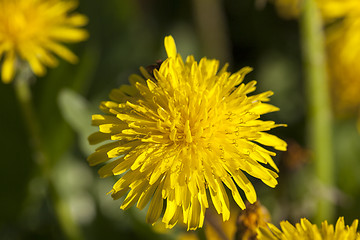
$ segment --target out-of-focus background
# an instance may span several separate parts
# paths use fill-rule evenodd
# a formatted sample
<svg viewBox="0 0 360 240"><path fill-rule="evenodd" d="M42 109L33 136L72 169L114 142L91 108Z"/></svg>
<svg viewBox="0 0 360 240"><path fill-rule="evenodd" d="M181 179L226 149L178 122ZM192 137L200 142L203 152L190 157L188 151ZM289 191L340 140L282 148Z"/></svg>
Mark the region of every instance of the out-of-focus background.
<svg viewBox="0 0 360 240"><path fill-rule="evenodd" d="M280 107L281 111L266 115L262 119L272 119L279 123L286 123L289 127L272 130L274 134L286 140L289 145L287 153L279 153L275 160L280 169L279 184L274 190L253 178L259 200L268 209L275 224L284 219L297 223L301 217L312 218L316 209L315 198L325 198L334 203L336 210L335 217L344 216L347 224L360 216L360 158L360 135L356 128L358 112L354 111L334 111L333 137L333 150L336 166L335 185L331 188L321 185L312 173L313 160L308 140L307 94L305 90L298 20L281 18L273 5L265 0L176 0L172 1L158 0L111 0L105 1L81 0L76 11L88 15L89 23L86 27L91 36L87 41L69 46L79 57L79 64L73 65L61 60L59 67L48 70L47 76L35 80L32 86L35 106L41 126L46 148L51 160L51 174L59 193L57 204L69 206L72 218L80 228L85 239L179 239L187 229L181 226L165 231L160 224L153 227L145 223L146 211L140 211L134 207L126 211L119 210L122 201L113 201L108 193L117 178L100 179L97 174L97 167L89 167L85 159L95 149L87 144L87 136L97 129L91 125L91 114L100 113L98 106L100 101L107 100L110 90L127 83L129 74L138 73L139 66L148 66L166 57L163 42L164 36L171 34L175 39L179 53L184 57L193 54L198 61L203 56L220 59L221 64L230 63L230 71L234 72L247 65L255 68L244 81L257 80L258 86L257 93L271 89L275 94L271 99L272 104ZM0 239L66 239L57 219L46 182L41 179L31 148L31 140L25 126L12 84L0 84L0 134L0 170ZM336 104L337 100L334 96L331 103Z"/></svg>

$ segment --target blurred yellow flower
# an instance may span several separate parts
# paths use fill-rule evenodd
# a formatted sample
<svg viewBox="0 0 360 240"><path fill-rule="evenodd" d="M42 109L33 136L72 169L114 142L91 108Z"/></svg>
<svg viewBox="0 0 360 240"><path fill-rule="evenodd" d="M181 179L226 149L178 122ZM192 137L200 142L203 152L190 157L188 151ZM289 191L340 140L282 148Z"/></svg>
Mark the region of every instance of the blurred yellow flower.
<svg viewBox="0 0 360 240"><path fill-rule="evenodd" d="M70 13L77 5L77 1L47 0L0 0L0 60L3 55L2 71L1 78L4 83L9 83L13 79L20 61L28 62L32 70L36 75L41 76L45 74L46 70L45 66L55 67L58 62L53 53L72 63L77 62L77 57L61 43L77 42L84 40L88 37L87 31L79 28L87 23L87 18L83 15L76 13Z"/></svg>
<svg viewBox="0 0 360 240"><path fill-rule="evenodd" d="M360 110L360 77L359 79L360 71L360 1L346 0L348 1L329 1L329 3L322 5L327 18L332 18L333 23L327 29L327 47L329 71L331 78L331 86L334 106L337 114L344 115L353 115ZM341 17L341 21L337 20Z"/></svg>
<svg viewBox="0 0 360 240"><path fill-rule="evenodd" d="M192 230L203 226L205 211L209 206L208 199L209 194L216 210L222 217L224 221L230 218L230 209L228 196L223 184L229 188L236 203L244 210L245 205L238 191L237 185L244 191L247 199L252 203L257 199L255 189L244 173L260 179L271 187L276 187L278 174L262 165L269 163L271 167L278 171L271 157L276 155L262 146L270 146L282 151L286 151L286 143L277 137L265 132L280 125L273 122L259 120L260 115L279 110L278 108L266 103L273 93L270 91L251 96L246 96L255 90L256 82L242 83L245 76L251 69L246 67L233 74L227 71L227 65L218 71L219 61L202 58L198 64L192 56L188 56L185 63L177 52L174 40L170 35L164 41L168 58L150 73L144 68L140 68L143 76L133 75L129 78L131 85L125 85L113 90L110 94L111 101L102 102L100 108L106 115L92 115L93 125L99 126L99 131L89 137L90 144L95 144L107 140L114 140L98 148L87 160L91 166L107 162L99 171L101 177L123 174L113 187L111 192L114 199L127 195L120 209L126 209L137 203L138 208L143 209L151 199L146 219L151 224L155 223L165 208L162 220L169 229L181 220Z"/></svg>
<svg viewBox="0 0 360 240"><path fill-rule="evenodd" d="M271 219L270 215L267 209L258 201L253 204L247 204L247 208L245 210L241 211L239 216L237 220L237 228L236 239L243 240L256 239L257 231L257 229L261 226L266 227L266 225Z"/></svg>
<svg viewBox="0 0 360 240"><path fill-rule="evenodd" d="M360 1L356 0L315 0L323 17L326 30L326 45L328 57L328 68L331 83L332 99L335 111L339 115L355 115L360 109L360 96L359 98L360 80L359 76L360 74ZM273 0L279 15L286 18L291 18L298 17L301 10L301 1L297 0Z"/></svg>
<svg viewBox="0 0 360 240"><path fill-rule="evenodd" d="M299 240L297 239L306 240L360 240L360 235L357 231L358 224L358 220L354 220L351 226L345 226L344 219L343 217L340 217L337 222L334 230L334 226L331 224L329 225L326 220L322 224L320 230L316 225L312 224L305 218L301 219L301 222L296 224L295 227L287 221L282 221L280 224L282 230L280 230L272 224L268 224L268 227L261 227L258 231L258 239L261 240Z"/></svg>
<svg viewBox="0 0 360 240"><path fill-rule="evenodd" d="M359 1L355 0L316 0L316 1L321 12L323 16L326 21L330 21L341 18L345 16L349 16L353 15L357 15L360 13L359 10Z"/></svg>

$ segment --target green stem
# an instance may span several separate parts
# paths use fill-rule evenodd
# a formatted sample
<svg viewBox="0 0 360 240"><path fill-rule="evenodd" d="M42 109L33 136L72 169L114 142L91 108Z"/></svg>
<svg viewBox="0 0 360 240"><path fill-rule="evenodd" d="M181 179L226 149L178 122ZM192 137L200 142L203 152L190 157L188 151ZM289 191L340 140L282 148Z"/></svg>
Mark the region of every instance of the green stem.
<svg viewBox="0 0 360 240"><path fill-rule="evenodd" d="M202 50L210 57L218 59L223 63L226 62L231 62L232 58L231 52L230 41L228 35L228 26L226 22L226 16L224 15L223 4L222 0L193 0L192 2L193 6L195 21L198 27L199 36L201 40L203 48Z"/></svg>
<svg viewBox="0 0 360 240"><path fill-rule="evenodd" d="M32 148L35 155L33 156L36 163L41 169L42 174L47 178L49 175L49 168L48 163L46 160L46 155L42 144L40 132L40 127L36 118L36 115L33 107L31 91L29 85L30 78L32 77L31 70L26 66L22 66L14 83L15 87L15 92L21 108L24 119L30 138L30 144Z"/></svg>
<svg viewBox="0 0 360 240"><path fill-rule="evenodd" d="M308 131L310 139L310 147L313 153L314 163L314 168L317 179L324 188L322 189L330 189L334 184L334 162L332 150L332 117L329 94L326 64L326 58L324 42L323 25L320 13L317 7L315 0L303 0L302 13L300 20L301 33L302 37L304 65L305 69L307 97L308 105ZM320 196L317 203L317 211L314 217L314 222L319 222L325 219L331 222L334 216L334 205L327 199Z"/></svg>
<svg viewBox="0 0 360 240"><path fill-rule="evenodd" d="M32 75L30 68L26 65L19 66L19 72L14 83L16 96L19 102L30 139L30 144L32 148L34 156L33 157L42 177L45 181L51 196L57 217L61 227L68 239L75 240L79 240L83 239L79 228L75 223L71 216L69 208L58 192L56 187L51 178L51 165L43 144L40 125L37 118L35 110L33 106L31 90L29 85Z"/></svg>

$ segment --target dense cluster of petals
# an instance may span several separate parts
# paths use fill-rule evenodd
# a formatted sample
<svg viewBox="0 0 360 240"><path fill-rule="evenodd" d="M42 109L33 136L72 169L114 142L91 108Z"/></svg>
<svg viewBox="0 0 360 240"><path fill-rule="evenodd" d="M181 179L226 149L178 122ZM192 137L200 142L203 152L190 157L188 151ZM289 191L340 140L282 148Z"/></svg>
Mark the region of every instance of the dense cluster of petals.
<svg viewBox="0 0 360 240"><path fill-rule="evenodd" d="M195 229L203 225L206 209L212 204L225 222L230 216L230 208L227 187L238 206L244 209L245 205L238 189L242 190L249 202L253 203L257 199L255 189L246 174L259 179L271 187L275 187L277 183L277 173L265 167L266 163L278 172L272 157L276 154L265 147L269 146L282 151L286 150L286 143L277 137L265 132L280 125L270 121L261 121L260 115L279 110L266 102L273 93L270 91L251 96L247 95L254 91L256 82L243 83L244 76L252 69L246 67L233 74L227 71L227 65L219 70L219 61L203 58L197 63L192 56L188 56L185 63L177 52L174 39L170 35L164 39L168 58L157 68L149 72L144 68L140 68L142 76L132 75L129 79L131 85L124 85L110 93L110 101L101 102L100 108L105 114L92 115L93 125L100 127L98 131L89 137L90 144L96 144L107 140L111 141L99 147L87 158L90 165L106 163L99 171L101 178L120 174L120 179L115 183L111 192L113 198L117 199L126 195L120 208L127 209L136 203L138 208L142 209L150 202L146 220L154 224L163 212L162 220L169 229L181 220L190 229Z"/></svg>
<svg viewBox="0 0 360 240"><path fill-rule="evenodd" d="M314 224L311 224L307 219L303 218L300 223L298 223L294 226L287 221L280 222L281 230L271 224L268 224L268 227L262 227L258 230L258 234L257 239L262 240L299 240L297 239L306 240L360 240L360 235L357 231L358 224L358 220L354 220L351 226L345 225L344 218L340 217L336 223L335 227L331 224L329 225L327 221L323 222L320 229Z"/></svg>

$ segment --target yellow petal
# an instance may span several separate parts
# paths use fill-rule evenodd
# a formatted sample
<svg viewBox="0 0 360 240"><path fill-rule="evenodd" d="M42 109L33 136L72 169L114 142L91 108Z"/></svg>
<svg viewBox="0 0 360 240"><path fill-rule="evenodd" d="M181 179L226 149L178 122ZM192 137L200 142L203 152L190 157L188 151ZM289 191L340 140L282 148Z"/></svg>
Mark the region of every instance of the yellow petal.
<svg viewBox="0 0 360 240"><path fill-rule="evenodd" d="M45 75L46 71L46 68L43 66L38 58L34 56L31 56L27 59L35 75L40 76L41 76Z"/></svg>
<svg viewBox="0 0 360 240"><path fill-rule="evenodd" d="M171 201L167 207L167 208L164 214L163 221L166 225L167 228L172 228L178 221L180 216L181 210L182 209L178 206L177 206L175 201ZM167 209L170 208L169 210Z"/></svg>
<svg viewBox="0 0 360 240"><path fill-rule="evenodd" d="M169 59L170 58L175 58L177 53L175 42L172 36L170 35L165 37L164 42L165 48Z"/></svg>
<svg viewBox="0 0 360 240"><path fill-rule="evenodd" d="M89 144L92 145L97 144L104 141L109 140L111 139L111 135L109 134L104 133L100 132L96 132L92 134L88 137Z"/></svg>
<svg viewBox="0 0 360 240"><path fill-rule="evenodd" d="M116 166L112 171L113 175L119 175L127 171L130 167L132 163L132 161L127 159L123 161Z"/></svg>
<svg viewBox="0 0 360 240"><path fill-rule="evenodd" d="M72 14L67 20L68 23L74 26L77 26L78 27L86 25L88 23L88 19L85 15L76 13L74 14Z"/></svg>
<svg viewBox="0 0 360 240"><path fill-rule="evenodd" d="M167 224L168 224L175 214L177 209L177 206L175 200L170 200L170 198L168 198L167 201L166 208L162 221L163 222Z"/></svg>
<svg viewBox="0 0 360 240"><path fill-rule="evenodd" d="M138 200L141 192L137 191L134 189L132 189L128 194L124 200L124 201L120 208L123 210L126 210L135 204Z"/></svg>
<svg viewBox="0 0 360 240"><path fill-rule="evenodd" d="M191 206L189 212L189 217L187 230L195 230L199 227L201 214L201 206L197 197L193 197L191 201Z"/></svg>
<svg viewBox="0 0 360 240"><path fill-rule="evenodd" d="M50 32L49 33L49 37L58 41L67 42L75 42L82 41L88 38L89 36L88 32L87 31L83 29L79 29L66 27L60 27L56 28L52 28Z"/></svg>
<svg viewBox="0 0 360 240"><path fill-rule="evenodd" d="M116 118L115 116L103 115L98 114L94 114L93 116L92 114L92 125L97 126L102 124L113 123L122 123L122 121L121 120Z"/></svg>
<svg viewBox="0 0 360 240"><path fill-rule="evenodd" d="M137 207L141 210L145 207L153 195L154 192L157 186L158 185L150 185L145 191L141 193L141 195L137 204Z"/></svg>
<svg viewBox="0 0 360 240"><path fill-rule="evenodd" d="M260 131L261 137L257 139L256 140L256 141L264 145L268 146L272 146L276 149L282 151L286 151L287 147L287 143L281 139L273 135L267 133L261 132Z"/></svg>
<svg viewBox="0 0 360 240"><path fill-rule="evenodd" d="M113 173L113 169L119 165L120 163L124 161L124 159L122 158L115 160L112 162L105 165L98 170L98 173L101 178L103 178L114 175Z"/></svg>
<svg viewBox="0 0 360 240"><path fill-rule="evenodd" d="M108 157L106 152L104 151L97 151L93 153L87 158L87 160L90 166L94 166L101 163L106 161L109 160L109 157Z"/></svg>
<svg viewBox="0 0 360 240"><path fill-rule="evenodd" d="M151 201L146 217L146 222L151 224L155 223L160 216L161 213L163 208L163 201L161 193L161 184L156 190L156 191L152 200Z"/></svg>
<svg viewBox="0 0 360 240"><path fill-rule="evenodd" d="M40 76L41 76L45 75L46 71L46 69L43 65L38 56L38 52L36 50L40 49L40 51L44 52L42 48L39 48L30 44L20 48L20 54L29 64L31 68L35 75Z"/></svg>
<svg viewBox="0 0 360 240"><path fill-rule="evenodd" d="M6 55L5 53L5 57L2 68L2 81L5 83L10 83L12 80L15 74L15 55L14 51L9 51Z"/></svg>
<svg viewBox="0 0 360 240"><path fill-rule="evenodd" d="M74 54L68 49L60 44L53 42L48 41L44 46L45 47L49 50L53 52L62 58L73 64L77 62L78 60L77 56Z"/></svg>

